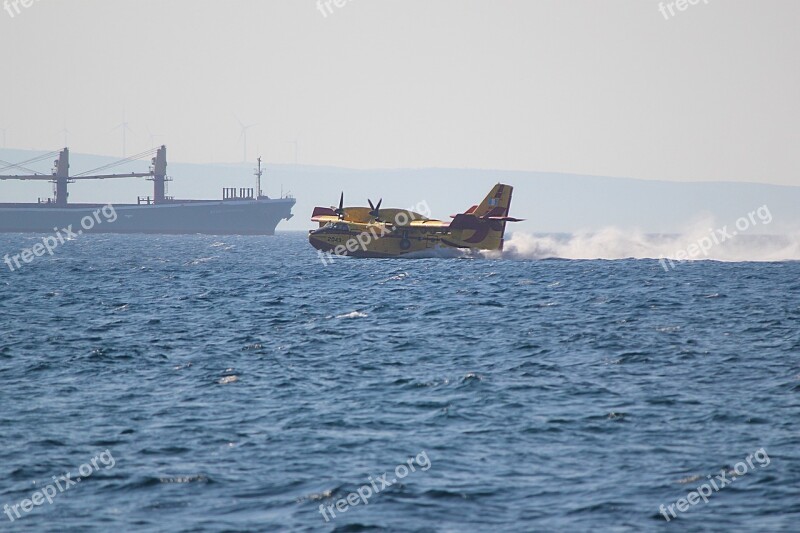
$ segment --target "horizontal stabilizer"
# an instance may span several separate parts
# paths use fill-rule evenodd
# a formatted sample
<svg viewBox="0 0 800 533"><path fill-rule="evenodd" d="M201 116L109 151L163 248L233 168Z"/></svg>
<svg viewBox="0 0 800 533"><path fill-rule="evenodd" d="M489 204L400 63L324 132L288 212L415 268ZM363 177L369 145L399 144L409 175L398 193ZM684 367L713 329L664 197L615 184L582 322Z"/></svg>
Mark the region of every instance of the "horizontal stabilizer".
<svg viewBox="0 0 800 533"><path fill-rule="evenodd" d="M481 230L488 224L480 218L470 214L459 214L454 216L449 228L452 230L458 229L473 230Z"/></svg>
<svg viewBox="0 0 800 533"><path fill-rule="evenodd" d="M504 216L506 217L494 216L491 216L487 217L481 217L482 219L489 220L493 220L507 222L521 222L525 220L526 219L520 219L512 217Z"/></svg>

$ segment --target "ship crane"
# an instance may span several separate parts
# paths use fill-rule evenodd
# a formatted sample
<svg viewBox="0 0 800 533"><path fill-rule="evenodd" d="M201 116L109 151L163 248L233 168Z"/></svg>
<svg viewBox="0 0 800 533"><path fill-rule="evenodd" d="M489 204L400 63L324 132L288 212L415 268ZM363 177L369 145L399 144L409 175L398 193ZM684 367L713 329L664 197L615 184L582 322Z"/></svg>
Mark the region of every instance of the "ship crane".
<svg viewBox="0 0 800 533"><path fill-rule="evenodd" d="M95 180L144 177L154 182L154 190L153 203L157 205L168 202L172 199L166 196L166 183L172 180L166 176L167 163L166 154L166 146L162 146L89 171L72 176L69 175L69 149L65 148L59 152L50 152L42 156L17 164L0 161L6 167L0 168L0 172L13 168L20 169L31 173L24 175L0 175L0 180L47 181L54 183L55 197L53 204L56 207L66 207L68 203L68 184L75 183L79 180ZM117 166L137 160L152 155L150 170L145 173L138 172L114 174L102 173ZM29 165L49 157L57 153L59 158L54 161L54 167L50 175L36 172L22 165ZM151 203L149 197L146 203Z"/></svg>

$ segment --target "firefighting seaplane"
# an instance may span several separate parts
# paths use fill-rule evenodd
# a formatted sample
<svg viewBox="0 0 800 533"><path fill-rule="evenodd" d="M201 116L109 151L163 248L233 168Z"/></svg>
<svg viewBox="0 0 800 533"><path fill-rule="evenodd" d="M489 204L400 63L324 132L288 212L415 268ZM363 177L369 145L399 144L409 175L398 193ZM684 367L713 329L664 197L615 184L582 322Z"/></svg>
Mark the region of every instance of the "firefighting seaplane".
<svg viewBox="0 0 800 533"><path fill-rule="evenodd" d="M311 221L319 224L319 228L309 231L309 242L317 250L342 256L365 257L395 257L442 248L453 248L483 250L503 250L506 223L523 221L509 216L513 187L505 184L497 184L480 204L472 207L465 212L451 216L452 222L431 219L419 213L405 209L381 209L382 199L375 204L368 199L369 207L344 207L344 192L340 197L338 207L315 207Z"/></svg>

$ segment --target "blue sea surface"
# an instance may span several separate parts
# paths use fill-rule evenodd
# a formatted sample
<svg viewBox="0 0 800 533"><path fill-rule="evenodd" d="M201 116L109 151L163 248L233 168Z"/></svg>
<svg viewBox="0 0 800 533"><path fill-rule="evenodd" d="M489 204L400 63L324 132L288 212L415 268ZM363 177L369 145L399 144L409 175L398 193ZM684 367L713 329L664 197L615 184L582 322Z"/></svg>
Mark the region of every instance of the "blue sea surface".
<svg viewBox="0 0 800 533"><path fill-rule="evenodd" d="M0 506L16 506L70 472L73 479L84 469L89 475L26 512L0 514L0 531L120 532L135 531L443 531L799 531L800 510L800 262L757 263L686 262L667 272L655 260L341 259L325 266L300 232L273 237L145 236L85 235L13 272L0 263ZM723 472L728 484L667 520L659 507L672 505ZM41 235L0 235L0 254L14 254L41 241ZM367 503L347 495L371 490Z"/></svg>

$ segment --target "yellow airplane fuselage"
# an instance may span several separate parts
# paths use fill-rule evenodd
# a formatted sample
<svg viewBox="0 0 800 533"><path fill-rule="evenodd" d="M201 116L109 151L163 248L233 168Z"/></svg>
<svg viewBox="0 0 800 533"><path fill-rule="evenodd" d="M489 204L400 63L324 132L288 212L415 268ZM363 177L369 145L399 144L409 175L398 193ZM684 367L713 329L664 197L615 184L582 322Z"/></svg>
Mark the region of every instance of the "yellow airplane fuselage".
<svg viewBox="0 0 800 533"><path fill-rule="evenodd" d="M312 246L320 251L355 257L390 257L428 250L449 245L445 243L448 233L433 227L429 229L412 229L381 222L357 223L342 221L310 232L309 239Z"/></svg>
<svg viewBox="0 0 800 533"><path fill-rule="evenodd" d="M409 210L395 209L373 209L362 207L343 207L341 200L339 209L316 207L311 220L319 223L319 228L309 232L309 243L319 251L343 256L366 257L396 257L444 247L486 250L502 250L506 222L519 220L508 216L513 188L507 185L497 184L480 205L474 206L464 213L454 215L452 223L430 219L423 215Z"/></svg>

